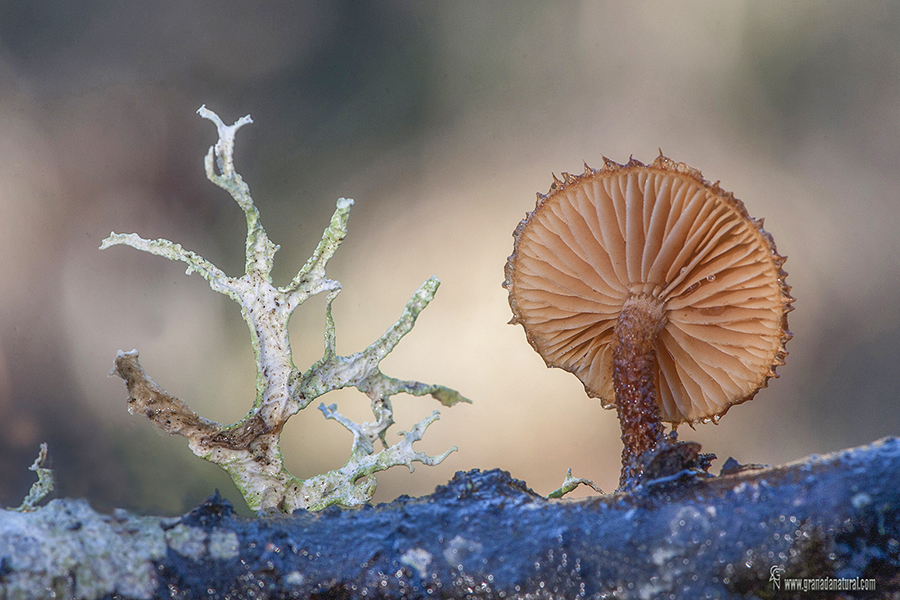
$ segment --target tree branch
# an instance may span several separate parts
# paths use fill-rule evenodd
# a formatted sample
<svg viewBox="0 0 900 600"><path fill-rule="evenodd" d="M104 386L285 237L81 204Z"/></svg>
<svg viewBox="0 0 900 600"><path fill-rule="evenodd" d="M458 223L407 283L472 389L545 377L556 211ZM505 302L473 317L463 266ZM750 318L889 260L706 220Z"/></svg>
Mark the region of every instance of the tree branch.
<svg viewBox="0 0 900 600"><path fill-rule="evenodd" d="M450 483L424 498L406 498L365 510L330 509L316 514L300 511L289 517L244 519L234 516L231 506L216 495L182 518L135 517L119 510L111 516L97 514L83 501L57 500L28 514L0 510L0 598L74 597L283 598L405 598L699 598L793 597L786 587L793 579L857 588L828 597L889 597L900 592L900 439L886 438L870 445L773 468L728 468L724 477L686 477L650 485L637 491L576 501L546 500L501 471L458 473ZM874 583L874 593L859 590Z"/></svg>

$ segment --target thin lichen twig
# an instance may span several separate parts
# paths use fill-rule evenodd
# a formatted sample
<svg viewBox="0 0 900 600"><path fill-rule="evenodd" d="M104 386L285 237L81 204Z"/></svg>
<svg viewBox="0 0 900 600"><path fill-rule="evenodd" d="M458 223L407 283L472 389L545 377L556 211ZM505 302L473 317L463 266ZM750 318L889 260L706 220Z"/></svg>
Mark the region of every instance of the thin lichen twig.
<svg viewBox="0 0 900 600"><path fill-rule="evenodd" d="M52 470L45 467L47 459L48 447L47 443L41 443L38 457L36 459L29 469L37 474L38 480L32 486L20 506L11 510L19 512L30 512L36 510L37 504L43 500L54 488L55 482Z"/></svg>
<svg viewBox="0 0 900 600"><path fill-rule="evenodd" d="M440 283L435 276L424 282L408 302L399 319L375 342L363 351L347 356L337 356L334 351L334 325L329 302L326 312L326 354L305 373L301 385L309 402L326 393L344 387L356 387L373 397L387 397L401 392L418 396L429 394L446 406L469 401L456 392L442 386L424 384L413 381L402 381L384 375L378 367L381 362L413 327L419 315L434 297Z"/></svg>
<svg viewBox="0 0 900 600"><path fill-rule="evenodd" d="M294 278L289 285L278 290L287 295L289 307L295 307L302 303L311 295L327 289L332 292L338 292L341 288L340 283L325 278L325 269L328 263L346 236L350 210L354 204L352 199L340 198L338 202L329 226L311 257ZM311 288L307 284L311 281L321 282L321 289L315 287Z"/></svg>
<svg viewBox="0 0 900 600"><path fill-rule="evenodd" d="M597 492L603 495L603 491L590 480L585 478L577 478L573 477L571 468L569 468L565 479L562 485L556 490L548 494L548 498L555 499L561 498L565 495L576 489L580 485L587 485Z"/></svg>
<svg viewBox="0 0 900 600"><path fill-rule="evenodd" d="M406 465L412 473L414 469L412 463L417 462L430 466L437 465L458 448L453 446L442 454L437 456L431 456L423 452L413 450L412 445L421 439L429 425L440 418L439 411L433 411L429 416L417 423L409 432L401 433L402 437L400 442L376 454L369 453L356 449L348 463L340 469L321 475L310 478L303 482L301 493L306 496L314 497L317 493L328 502L322 508L332 504L355 505L363 503L375 493L377 483L373 475L377 472L396 466ZM320 409L327 419L335 419L353 433L355 439L365 437L366 433L363 428L338 413L334 404L328 407L321 405Z"/></svg>
<svg viewBox="0 0 900 600"><path fill-rule="evenodd" d="M166 258L170 260L183 262L188 265L186 274L197 272L207 281L213 290L228 296L237 301L239 297L233 285L234 280L228 277L215 265L193 252L186 250L179 244L163 239L150 240L142 238L136 234L121 234L111 233L101 244L100 249L103 250L115 245L127 245L145 252Z"/></svg>

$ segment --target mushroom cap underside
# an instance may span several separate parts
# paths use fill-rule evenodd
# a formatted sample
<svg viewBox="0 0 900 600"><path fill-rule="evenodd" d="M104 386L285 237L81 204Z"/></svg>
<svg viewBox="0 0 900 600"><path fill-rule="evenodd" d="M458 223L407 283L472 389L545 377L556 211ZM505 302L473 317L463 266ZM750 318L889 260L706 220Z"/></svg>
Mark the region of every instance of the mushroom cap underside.
<svg viewBox="0 0 900 600"><path fill-rule="evenodd" d="M514 232L515 248L507 263L505 284L514 316L511 323L522 323L528 340L549 366L562 368L578 376L590 396L599 398L605 408L614 408L613 369L614 330L621 310L627 299L646 295L662 305L664 323L656 341L656 364L661 420L674 424L716 420L733 405L751 399L785 361L785 344L790 338L786 316L793 300L782 267L785 259L778 254L771 236L762 229L762 221L751 218L740 200L703 179L699 171L661 156L647 166L633 159L623 166L608 160L599 171L586 167L582 176L563 175L546 195L539 194L537 204Z"/></svg>

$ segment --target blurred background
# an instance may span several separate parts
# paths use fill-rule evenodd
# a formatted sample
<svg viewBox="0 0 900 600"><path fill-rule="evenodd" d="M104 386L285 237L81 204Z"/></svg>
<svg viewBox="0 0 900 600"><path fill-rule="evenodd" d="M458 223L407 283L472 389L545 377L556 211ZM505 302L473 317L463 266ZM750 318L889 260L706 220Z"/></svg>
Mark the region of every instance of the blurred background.
<svg viewBox="0 0 900 600"><path fill-rule="evenodd" d="M145 513L182 514L217 489L246 511L227 475L191 455L184 440L157 433L147 420L127 414L123 381L108 375L117 350L137 348L149 376L207 418L233 423L249 409L254 395L254 361L238 306L177 264L123 246L97 251L110 230L175 240L236 276L243 272L244 217L232 199L205 179L202 158L216 138L214 126L194 113L204 103L230 123L249 112L255 121L237 134L236 167L250 186L270 238L279 245L275 283L286 284L316 245L339 197L355 198L348 237L328 268L345 287L334 306L339 353L361 351L395 321L417 286L432 274L443 280L438 296L382 368L391 376L453 386L475 402L445 410L417 447L432 453L460 446L441 466L379 473L376 501L429 493L459 470L504 468L544 495L560 485L568 468L612 492L617 484L621 446L616 415L587 397L573 375L546 368L511 318L502 279L514 229L558 172L634 157L649 163L659 152L695 167L741 199L774 236L796 297L787 364L754 401L733 408L718 424L679 428L681 439L694 439L723 460L779 464L900 434L900 167L900 4L892 2L535 2L449 3L406 1L126 2L3 2L0 15L0 505L17 506L35 478L27 469L46 440L61 496L87 498L99 510L119 506ZM344 465L351 435L312 407L290 420L282 438L288 468L301 478ZM323 297L297 310L291 328L295 364L304 369L322 355ZM433 399L396 396L394 436L440 406ZM371 416L366 397L352 389L321 398L357 421Z"/></svg>

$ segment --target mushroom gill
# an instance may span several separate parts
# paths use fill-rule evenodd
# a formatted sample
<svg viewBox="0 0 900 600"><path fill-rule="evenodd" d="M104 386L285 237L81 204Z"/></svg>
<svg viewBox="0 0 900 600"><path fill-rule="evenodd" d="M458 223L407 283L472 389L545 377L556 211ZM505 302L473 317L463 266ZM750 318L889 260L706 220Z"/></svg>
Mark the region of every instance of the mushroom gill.
<svg viewBox="0 0 900 600"><path fill-rule="evenodd" d="M752 399L786 357L785 344L790 338L786 315L793 299L772 237L762 229L762 221L752 219L739 199L703 179L699 171L661 156L647 166L633 159L623 165L606 160L603 168L556 179L548 195L538 194L537 206L516 228L514 250L506 265L504 287L508 289L514 323L522 323L528 340L549 366L565 369L580 378L589 396L598 397L605 408L616 406L623 427L624 460L654 448L663 437L660 421L676 424L716 421L733 405Z"/></svg>

